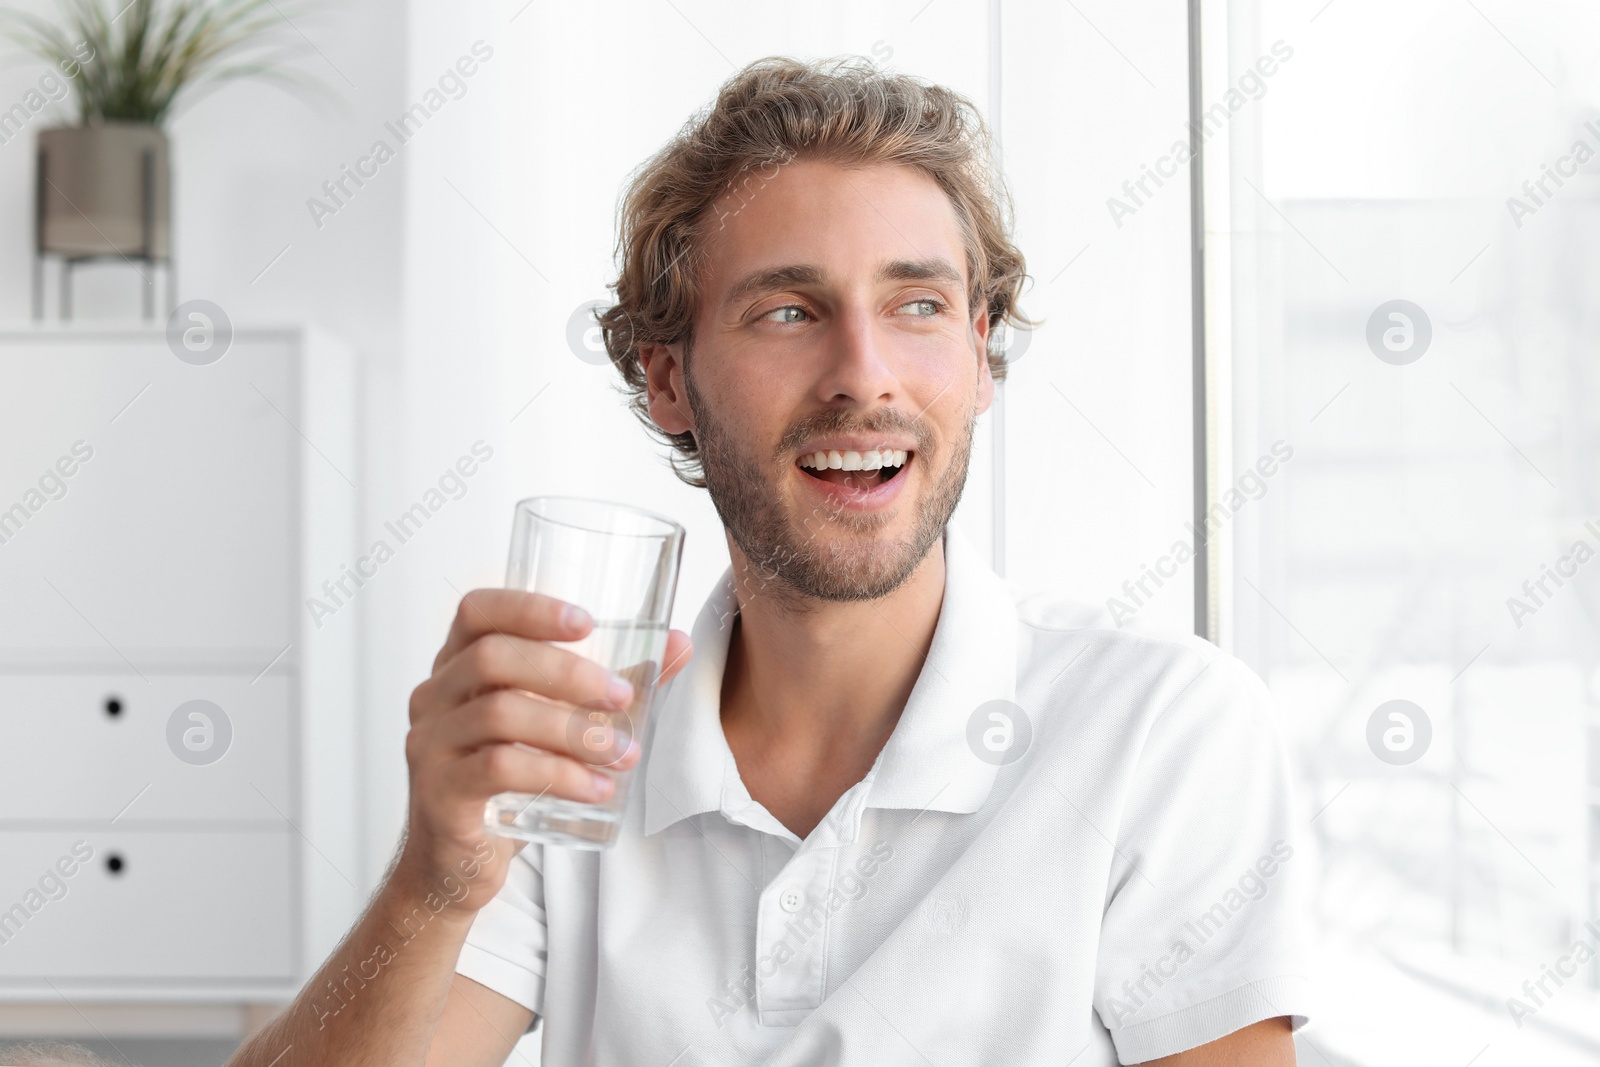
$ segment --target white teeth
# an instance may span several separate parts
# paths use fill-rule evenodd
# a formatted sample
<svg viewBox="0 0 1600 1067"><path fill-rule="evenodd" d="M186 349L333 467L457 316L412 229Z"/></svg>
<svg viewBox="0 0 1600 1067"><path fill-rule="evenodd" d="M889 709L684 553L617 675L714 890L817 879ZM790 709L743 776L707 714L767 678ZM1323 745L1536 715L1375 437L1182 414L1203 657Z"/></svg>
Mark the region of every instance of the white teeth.
<svg viewBox="0 0 1600 1067"><path fill-rule="evenodd" d="M798 462L801 467L810 469L869 470L904 466L908 456L907 450L885 448L862 451L844 450L819 451L801 456Z"/></svg>

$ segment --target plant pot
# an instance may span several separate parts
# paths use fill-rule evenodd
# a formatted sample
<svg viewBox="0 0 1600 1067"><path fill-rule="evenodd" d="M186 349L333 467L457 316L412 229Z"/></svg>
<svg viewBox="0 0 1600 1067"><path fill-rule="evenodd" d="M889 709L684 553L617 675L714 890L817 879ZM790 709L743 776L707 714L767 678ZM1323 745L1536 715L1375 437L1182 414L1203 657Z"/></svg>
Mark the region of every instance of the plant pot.
<svg viewBox="0 0 1600 1067"><path fill-rule="evenodd" d="M156 126L144 123L108 121L95 124L44 129L38 134L36 243L38 253L72 259L109 256L162 260L170 259L170 187L167 136Z"/></svg>

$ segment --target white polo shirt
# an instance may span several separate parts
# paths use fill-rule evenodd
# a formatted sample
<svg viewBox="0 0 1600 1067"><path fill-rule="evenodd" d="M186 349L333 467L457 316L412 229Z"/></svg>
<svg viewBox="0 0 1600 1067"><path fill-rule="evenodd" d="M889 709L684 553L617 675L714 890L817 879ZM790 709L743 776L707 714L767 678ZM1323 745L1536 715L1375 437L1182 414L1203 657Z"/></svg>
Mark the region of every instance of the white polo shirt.
<svg viewBox="0 0 1600 1067"><path fill-rule="evenodd" d="M1307 861L1298 854L1283 754L1269 693L1249 668L1200 639L1162 640L1104 626L1093 609L1045 596L1018 602L953 525L946 530L947 584L930 652L899 721L871 769L801 841L746 791L720 725L721 679L736 602L731 569L708 599L693 629L694 658L658 695L616 845L602 853L528 844L513 861L505 887L474 920L456 970L543 1016L544 1065L989 1065L1081 1067L1143 1061L1197 1046L1264 1018L1291 1016L1296 1029L1309 1017L1299 884Z"/></svg>

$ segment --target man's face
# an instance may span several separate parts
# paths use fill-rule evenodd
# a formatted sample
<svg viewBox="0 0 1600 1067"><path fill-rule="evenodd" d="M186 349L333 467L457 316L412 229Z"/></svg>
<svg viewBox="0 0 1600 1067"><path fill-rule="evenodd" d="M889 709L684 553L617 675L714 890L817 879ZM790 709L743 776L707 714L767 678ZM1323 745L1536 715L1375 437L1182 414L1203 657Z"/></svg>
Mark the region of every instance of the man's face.
<svg viewBox="0 0 1600 1067"><path fill-rule="evenodd" d="M944 530L964 486L976 416L987 409L994 389L984 357L987 314L968 306L966 260L960 224L948 197L930 177L911 168L886 165L854 170L805 159L754 176L712 209L703 283L686 370L682 344L643 351L650 381L652 418L668 432L692 431L699 446L709 492L734 543L765 583L807 599L837 601L882 598L908 579Z"/></svg>

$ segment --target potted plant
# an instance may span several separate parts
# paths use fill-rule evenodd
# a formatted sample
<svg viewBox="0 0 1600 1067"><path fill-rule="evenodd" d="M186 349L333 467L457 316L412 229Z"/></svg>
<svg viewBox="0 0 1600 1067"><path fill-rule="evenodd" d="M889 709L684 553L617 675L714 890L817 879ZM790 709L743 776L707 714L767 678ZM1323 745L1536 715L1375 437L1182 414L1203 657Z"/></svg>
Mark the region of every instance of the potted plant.
<svg viewBox="0 0 1600 1067"><path fill-rule="evenodd" d="M62 0L59 23L17 9L0 11L0 30L30 53L58 67L75 99L79 123L42 129L37 136L35 316L41 316L43 256L60 256L69 271L74 262L104 257L151 262L171 261L169 149L164 125L177 109L225 82L242 77L266 78L291 88L315 84L282 68L282 61L305 50L288 12L300 9L289 0ZM153 290L146 286L146 316L153 310ZM66 313L68 288L64 278L62 310Z"/></svg>

